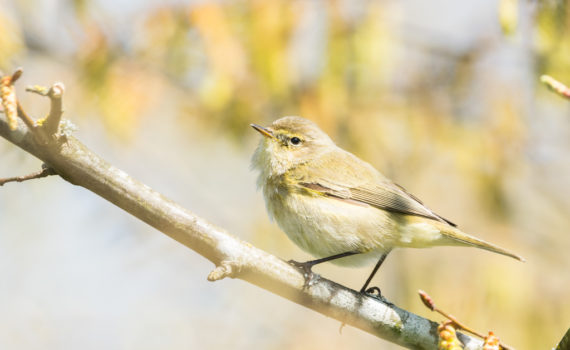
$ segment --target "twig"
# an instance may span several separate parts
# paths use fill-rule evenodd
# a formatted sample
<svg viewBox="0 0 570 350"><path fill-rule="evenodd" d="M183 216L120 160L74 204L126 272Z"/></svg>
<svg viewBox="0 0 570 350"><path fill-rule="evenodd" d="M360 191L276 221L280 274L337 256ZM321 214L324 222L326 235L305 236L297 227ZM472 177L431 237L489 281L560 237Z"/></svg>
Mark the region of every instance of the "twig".
<svg viewBox="0 0 570 350"><path fill-rule="evenodd" d="M43 129L39 128L34 121L25 111L19 102L17 102L17 109L18 115L24 122L28 128L39 142L43 145L46 145L49 141L49 139L45 133Z"/></svg>
<svg viewBox="0 0 570 350"><path fill-rule="evenodd" d="M38 120L37 124L43 128L46 131L47 135L52 135L57 132L63 111L62 106L62 97L65 90L64 83L58 82L55 83L48 89L44 87L36 85L27 87L26 91L49 97L50 99L50 109L49 114L45 118Z"/></svg>
<svg viewBox="0 0 570 350"><path fill-rule="evenodd" d="M558 94L568 99L570 99L570 88L566 86L562 83L551 77L547 75L542 75L539 80L549 88Z"/></svg>
<svg viewBox="0 0 570 350"><path fill-rule="evenodd" d="M458 320L458 319L444 311L438 308L433 301L433 300L425 291L419 290L418 292L422 301L426 307L432 311L436 312L440 314L454 323L458 328L466 331L483 339L486 337L486 336L469 327ZM503 343L499 343L501 347L506 350L513 350L515 349Z"/></svg>
<svg viewBox="0 0 570 350"><path fill-rule="evenodd" d="M21 119L32 132L40 143L46 145L49 141L48 135L43 128L39 128L36 123L25 111L17 99L14 84L21 76L23 73L23 68L19 68L10 76L2 76L0 79L0 96L4 108L4 112L8 118L10 130L14 131L18 127L16 118L16 114ZM59 108L59 116L51 119L56 119L55 130L57 129L61 115L61 96L64 88L60 87L55 94L59 104L55 103L55 109L54 114L57 114L57 108ZM54 109L54 98L52 98L52 109Z"/></svg>
<svg viewBox="0 0 570 350"><path fill-rule="evenodd" d="M51 168L47 166L43 166L42 170L37 172L22 176L6 178L0 178L0 186L2 186L7 183L12 182L22 182L34 179L37 179L45 177L52 175L57 175L57 173Z"/></svg>
<svg viewBox="0 0 570 350"><path fill-rule="evenodd" d="M34 120L25 112L23 108L19 102L17 102L17 109L18 115L24 122L29 129L33 131L36 127Z"/></svg>

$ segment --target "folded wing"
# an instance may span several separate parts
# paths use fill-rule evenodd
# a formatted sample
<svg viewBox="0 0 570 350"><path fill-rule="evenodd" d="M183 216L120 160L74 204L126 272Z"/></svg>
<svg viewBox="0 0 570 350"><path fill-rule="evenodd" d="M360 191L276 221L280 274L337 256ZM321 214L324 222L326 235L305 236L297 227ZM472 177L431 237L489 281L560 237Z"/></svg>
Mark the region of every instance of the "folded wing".
<svg viewBox="0 0 570 350"><path fill-rule="evenodd" d="M298 174L304 174L298 177L296 183L300 183L302 187L334 198L345 200L350 203L373 206L379 209L402 214L419 216L443 222L455 227L455 224L430 210L417 198L409 193L405 189L386 178L370 165L347 152L343 152L340 158L337 152L334 159L329 159L327 155L323 155L317 164L312 164L310 168L299 169ZM330 164L340 162L345 164Z"/></svg>

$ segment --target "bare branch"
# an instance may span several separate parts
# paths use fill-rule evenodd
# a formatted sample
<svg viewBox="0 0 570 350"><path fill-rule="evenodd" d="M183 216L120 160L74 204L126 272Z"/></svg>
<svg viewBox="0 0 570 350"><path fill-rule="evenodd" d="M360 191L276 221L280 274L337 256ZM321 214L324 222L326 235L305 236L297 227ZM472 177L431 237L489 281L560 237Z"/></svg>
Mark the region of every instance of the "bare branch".
<svg viewBox="0 0 570 350"><path fill-rule="evenodd" d="M365 295L321 277L311 287L305 288L303 275L288 263L253 246L217 227L134 179L121 170L114 167L92 152L72 136L58 135L47 145L38 144L33 134L21 125L14 131L10 130L6 118L0 114L0 135L43 161L51 167L63 178L73 184L81 186L104 198L208 259L216 266L207 278L212 282L226 277L239 278L318 312L405 347L415 349L437 349L437 324L393 305L388 305L373 297ZM465 345L465 349L481 349L483 342L460 333L459 338Z"/></svg>

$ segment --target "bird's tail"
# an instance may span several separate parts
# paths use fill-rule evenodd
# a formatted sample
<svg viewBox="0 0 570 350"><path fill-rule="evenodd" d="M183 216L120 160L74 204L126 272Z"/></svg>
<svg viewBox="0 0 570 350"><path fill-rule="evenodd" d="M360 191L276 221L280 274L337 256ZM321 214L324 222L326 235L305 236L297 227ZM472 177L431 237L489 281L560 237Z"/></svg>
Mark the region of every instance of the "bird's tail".
<svg viewBox="0 0 570 350"><path fill-rule="evenodd" d="M487 242L483 240L467 234L459 230L452 227L450 227L445 230L441 231L446 237L462 245L472 246L489 251L504 255L518 260L524 262L525 260L524 258L505 249L495 245Z"/></svg>

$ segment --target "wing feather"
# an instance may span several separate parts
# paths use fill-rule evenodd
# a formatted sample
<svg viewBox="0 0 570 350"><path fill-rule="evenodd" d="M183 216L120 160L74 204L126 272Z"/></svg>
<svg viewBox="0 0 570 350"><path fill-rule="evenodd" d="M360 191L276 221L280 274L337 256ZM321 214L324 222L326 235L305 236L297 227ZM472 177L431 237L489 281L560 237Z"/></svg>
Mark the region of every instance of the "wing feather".
<svg viewBox="0 0 570 350"><path fill-rule="evenodd" d="M370 165L347 152L342 151L341 156L335 152L334 159L331 159L333 155L323 155L317 164L313 163L310 167L299 168L296 174L304 174L296 177L302 187L332 197L356 204L360 203L388 211L408 215L419 216L443 222L455 227L455 224L430 210L417 198L409 193L405 189L386 178ZM340 166L336 163L340 161L345 163Z"/></svg>

